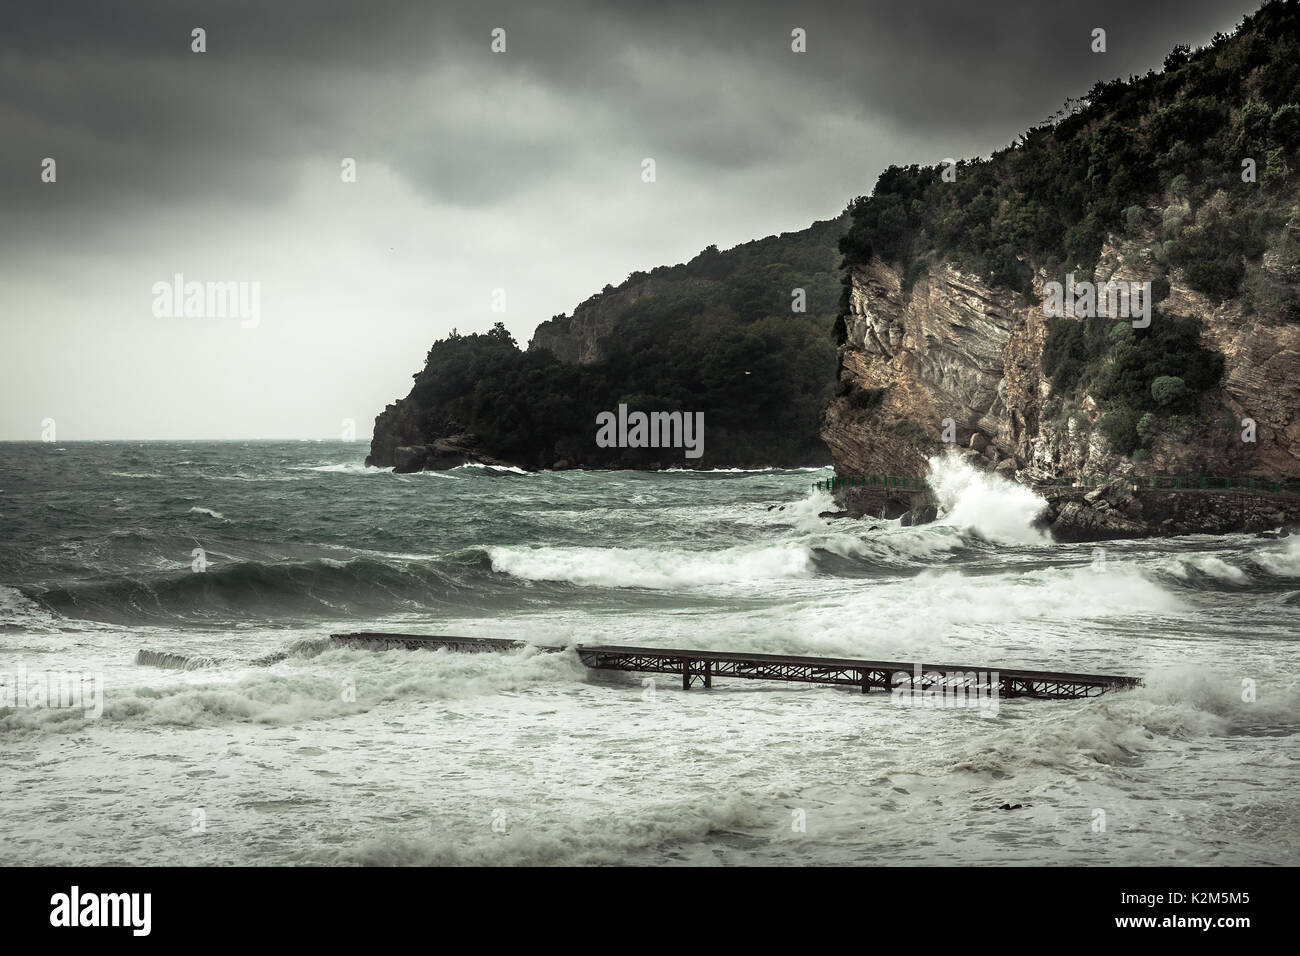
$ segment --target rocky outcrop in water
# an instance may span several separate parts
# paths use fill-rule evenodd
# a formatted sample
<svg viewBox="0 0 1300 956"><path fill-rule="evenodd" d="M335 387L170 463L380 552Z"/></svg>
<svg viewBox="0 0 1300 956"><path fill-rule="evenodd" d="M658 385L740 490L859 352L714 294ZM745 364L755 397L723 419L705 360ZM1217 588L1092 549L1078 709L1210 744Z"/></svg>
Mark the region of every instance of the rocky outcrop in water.
<svg viewBox="0 0 1300 956"><path fill-rule="evenodd" d="M432 443L395 446L391 458L396 473L409 473L427 470L444 470L468 464L508 465L508 463L495 458L476 445L471 437L463 434L436 439Z"/></svg>
<svg viewBox="0 0 1300 956"><path fill-rule="evenodd" d="M1049 503L1041 522L1057 541L1089 541L1191 534L1258 533L1286 527L1300 520L1300 498L1215 490L1169 490L1134 488L1130 482L1114 481L1100 488L1087 491L1072 489L1048 489L1045 494Z"/></svg>

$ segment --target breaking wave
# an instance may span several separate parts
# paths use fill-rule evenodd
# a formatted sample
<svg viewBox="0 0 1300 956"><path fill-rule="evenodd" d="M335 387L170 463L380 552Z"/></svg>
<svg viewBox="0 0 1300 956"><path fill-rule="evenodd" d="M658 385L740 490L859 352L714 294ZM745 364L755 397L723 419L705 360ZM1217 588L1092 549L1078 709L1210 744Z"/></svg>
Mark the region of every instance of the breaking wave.
<svg viewBox="0 0 1300 956"><path fill-rule="evenodd" d="M1031 545L1048 544L1051 540L1043 531L1035 527L1035 522L1046 507L1047 502L1027 487L990 473L978 470L952 453L930 459L931 474L930 482L937 498L941 522L979 535L988 541L1000 544Z"/></svg>
<svg viewBox="0 0 1300 956"><path fill-rule="evenodd" d="M508 607L511 595L491 573L486 552L472 549L433 559L360 556L346 560L246 561L211 563L203 574L186 570L86 580L45 589L25 587L27 604L67 618L122 623L180 620L197 623L246 618L334 618L399 611L500 604Z"/></svg>
<svg viewBox="0 0 1300 956"><path fill-rule="evenodd" d="M208 676L216 661L207 666L190 657L191 666L179 665L175 683L109 689L104 696L102 717L89 719L83 709L0 707L0 733L41 734L76 732L91 726L132 725L198 727L235 723L286 725L365 712L394 701L460 699L515 691L544 682L570 681L585 678L586 670L572 655L540 653L527 649L510 653L478 655L419 650L382 653L348 648L328 647L317 652L286 653L270 667L252 671L232 681L230 674ZM150 664L169 659L183 659L185 655L140 651ZM350 687L356 693L342 694L343 687Z"/></svg>
<svg viewBox="0 0 1300 956"><path fill-rule="evenodd" d="M494 571L536 581L561 581L579 585L624 588L674 589L809 576L814 568L812 549L802 544L780 544L767 547L739 547L716 551L691 552L674 549L637 549L558 547L519 548L495 547L488 551Z"/></svg>

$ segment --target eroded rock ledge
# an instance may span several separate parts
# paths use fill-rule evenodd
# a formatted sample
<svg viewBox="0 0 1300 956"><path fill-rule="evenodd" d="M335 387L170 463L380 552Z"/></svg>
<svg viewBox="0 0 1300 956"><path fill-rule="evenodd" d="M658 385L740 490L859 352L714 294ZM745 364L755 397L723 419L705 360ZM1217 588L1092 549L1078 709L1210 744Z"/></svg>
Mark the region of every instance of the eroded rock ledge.
<svg viewBox="0 0 1300 956"><path fill-rule="evenodd" d="M1284 496L1226 490L1171 490L1134 487L1132 481L1116 480L1099 488L1047 487L1036 489L1048 503L1036 524L1059 542L1080 542L1200 534L1259 533L1300 526L1300 496ZM938 506L931 492L857 487L838 489L834 494L837 510L825 516L870 519L899 519L906 526L935 521Z"/></svg>

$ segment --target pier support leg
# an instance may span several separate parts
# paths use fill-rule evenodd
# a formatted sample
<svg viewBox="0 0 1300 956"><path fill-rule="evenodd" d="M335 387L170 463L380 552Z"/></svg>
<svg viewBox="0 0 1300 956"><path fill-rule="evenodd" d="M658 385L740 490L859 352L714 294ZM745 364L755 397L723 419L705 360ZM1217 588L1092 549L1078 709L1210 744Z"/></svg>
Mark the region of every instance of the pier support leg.
<svg viewBox="0 0 1300 956"><path fill-rule="evenodd" d="M685 660L682 663L682 682L683 690L689 690L693 682L697 680L706 688L712 688L712 662L704 661L701 669L701 662Z"/></svg>

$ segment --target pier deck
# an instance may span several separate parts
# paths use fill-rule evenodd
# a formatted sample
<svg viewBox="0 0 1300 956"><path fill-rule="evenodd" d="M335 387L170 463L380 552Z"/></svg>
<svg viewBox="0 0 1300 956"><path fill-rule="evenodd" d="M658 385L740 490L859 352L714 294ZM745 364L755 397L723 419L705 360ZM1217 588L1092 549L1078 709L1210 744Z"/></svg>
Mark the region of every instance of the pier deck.
<svg viewBox="0 0 1300 956"><path fill-rule="evenodd" d="M864 694L873 688L890 692L896 685L895 673L908 675L897 679L914 690L946 689L991 692L996 681L998 696L1072 699L1098 696L1106 691L1141 686L1142 680L1134 677L1013 669L1008 670L928 662L896 662L719 651L604 645L575 645L571 647L499 639L362 632L332 635L333 641L350 646L398 646L410 649L444 649L468 653L502 652L530 646L544 652L574 651L585 666L595 669L681 674L683 690L695 685L711 687L714 676L859 687Z"/></svg>

